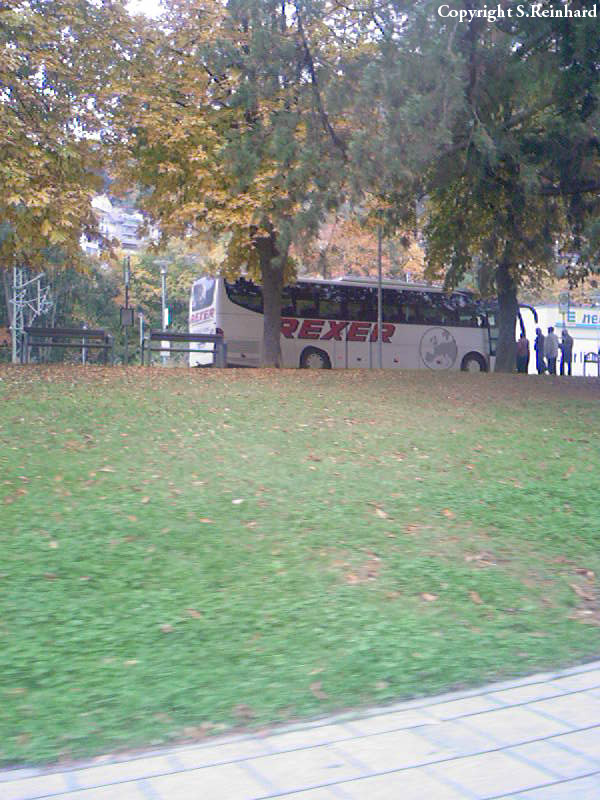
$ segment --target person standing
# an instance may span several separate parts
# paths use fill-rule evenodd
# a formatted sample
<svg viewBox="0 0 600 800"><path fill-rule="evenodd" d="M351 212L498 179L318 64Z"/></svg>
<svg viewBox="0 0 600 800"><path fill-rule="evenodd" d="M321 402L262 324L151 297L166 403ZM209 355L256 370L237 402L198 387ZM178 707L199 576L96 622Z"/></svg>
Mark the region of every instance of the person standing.
<svg viewBox="0 0 600 800"><path fill-rule="evenodd" d="M559 344L557 336L554 333L554 329L551 325L548 329L548 333L545 338L544 347L544 355L547 361L549 374L556 375L556 362L558 354Z"/></svg>
<svg viewBox="0 0 600 800"><path fill-rule="evenodd" d="M536 367L538 374L542 374L546 371L546 366L544 354L544 348L545 338L539 326L536 330L536 338L534 343L534 347L536 354Z"/></svg>
<svg viewBox="0 0 600 800"><path fill-rule="evenodd" d="M574 340L569 334L567 329L563 329L562 334L562 339L560 345L561 352L560 375L564 375L568 369L568 375L572 376L572 357Z"/></svg>
<svg viewBox="0 0 600 800"><path fill-rule="evenodd" d="M528 373L528 368L530 353L530 347L529 342L524 333L522 333L516 345L516 355L517 371L520 373Z"/></svg>

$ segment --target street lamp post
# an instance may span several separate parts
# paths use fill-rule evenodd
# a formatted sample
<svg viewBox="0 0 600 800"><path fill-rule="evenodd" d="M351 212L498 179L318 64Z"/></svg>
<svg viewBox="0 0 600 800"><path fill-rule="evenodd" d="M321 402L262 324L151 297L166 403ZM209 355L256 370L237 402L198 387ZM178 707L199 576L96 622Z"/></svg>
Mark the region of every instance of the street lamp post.
<svg viewBox="0 0 600 800"><path fill-rule="evenodd" d="M126 316L129 312L129 298L130 276L130 257L128 256L125 261L124 268L125 298L125 302ZM129 361L128 344L128 332L129 328L128 321L127 319L124 329L124 360L125 366L128 366Z"/></svg>
<svg viewBox="0 0 600 800"><path fill-rule="evenodd" d="M166 281L168 261L163 260L154 262L160 267L161 281L161 330L167 330L169 322L168 318L167 297ZM164 352L161 352L161 360L163 365L166 365L168 358L168 353ZM160 347L165 348L169 346L169 342L163 341Z"/></svg>
<svg viewBox="0 0 600 800"><path fill-rule="evenodd" d="M382 327L383 323L382 314L382 239L383 235L381 222L378 227L378 244L377 257L378 273L377 296L377 329L378 333L377 340L378 366L380 370L383 367L382 338Z"/></svg>
<svg viewBox="0 0 600 800"><path fill-rule="evenodd" d="M166 282L167 268L164 264L161 268L161 289L162 311L162 326L165 331L168 326L168 321L165 314L166 310L166 304L167 300L166 293Z"/></svg>

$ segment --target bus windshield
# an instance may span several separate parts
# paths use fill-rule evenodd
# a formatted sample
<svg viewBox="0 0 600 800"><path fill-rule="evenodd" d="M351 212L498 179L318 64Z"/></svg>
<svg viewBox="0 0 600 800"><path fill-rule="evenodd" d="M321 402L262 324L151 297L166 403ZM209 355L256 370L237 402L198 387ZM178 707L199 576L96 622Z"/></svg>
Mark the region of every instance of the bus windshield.
<svg viewBox="0 0 600 800"><path fill-rule="evenodd" d="M190 310L193 312L205 309L213 304L214 300L214 295L216 282L214 278L203 278L194 283L192 289L191 302L191 306Z"/></svg>

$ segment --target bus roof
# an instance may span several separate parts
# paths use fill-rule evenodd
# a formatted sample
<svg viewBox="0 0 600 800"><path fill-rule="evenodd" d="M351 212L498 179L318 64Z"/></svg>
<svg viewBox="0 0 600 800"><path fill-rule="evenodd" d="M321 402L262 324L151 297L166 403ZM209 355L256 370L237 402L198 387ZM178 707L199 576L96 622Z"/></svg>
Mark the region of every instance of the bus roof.
<svg viewBox="0 0 600 800"><path fill-rule="evenodd" d="M312 278L299 276L298 281L320 284L335 285L357 285L367 287L377 287L378 282L377 278L354 276L343 276L329 280L316 278ZM443 286L422 282L408 282L391 279L382 279L382 286L389 288L394 288L421 291L445 292ZM463 289L451 290L463 294L473 294L469 290Z"/></svg>
<svg viewBox="0 0 600 800"><path fill-rule="evenodd" d="M356 276L344 276L328 279L310 277L298 276L295 282L310 283L317 285L354 285L371 288L376 288L378 284L378 280L376 278ZM416 291L445 292L443 286L422 282L407 282L387 278L382 280L382 286L386 288L392 288L410 290ZM467 289L453 289L450 293L473 296L474 292ZM196 279L194 283L198 282L204 278L213 276L203 276ZM239 276L247 280L252 280L243 274Z"/></svg>

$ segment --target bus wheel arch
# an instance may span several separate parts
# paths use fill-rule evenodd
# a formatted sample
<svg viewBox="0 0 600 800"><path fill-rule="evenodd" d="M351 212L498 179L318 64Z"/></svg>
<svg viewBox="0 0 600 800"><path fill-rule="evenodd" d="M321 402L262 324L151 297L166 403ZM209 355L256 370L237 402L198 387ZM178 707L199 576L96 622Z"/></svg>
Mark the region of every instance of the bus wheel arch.
<svg viewBox="0 0 600 800"><path fill-rule="evenodd" d="M328 354L324 350L311 346L304 348L301 354L299 364L300 368L309 369L331 369L331 362Z"/></svg>
<svg viewBox="0 0 600 800"><path fill-rule="evenodd" d="M468 372L488 372L488 366L484 357L479 352L468 352L463 358L461 364L461 370Z"/></svg>

